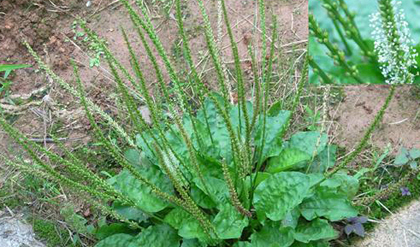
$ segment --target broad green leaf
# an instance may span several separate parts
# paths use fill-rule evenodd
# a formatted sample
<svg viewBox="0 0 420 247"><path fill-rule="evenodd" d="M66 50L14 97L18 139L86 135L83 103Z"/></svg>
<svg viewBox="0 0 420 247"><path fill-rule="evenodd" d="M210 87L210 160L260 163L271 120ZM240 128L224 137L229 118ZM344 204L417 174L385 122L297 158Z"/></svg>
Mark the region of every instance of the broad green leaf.
<svg viewBox="0 0 420 247"><path fill-rule="evenodd" d="M134 241L134 237L132 235L120 233L121 234L115 234L111 236L106 238L95 245L95 247L136 247L136 245L132 242Z"/></svg>
<svg viewBox="0 0 420 247"><path fill-rule="evenodd" d="M284 227L289 227L295 229L298 223L298 221L300 216L300 212L297 208L287 213L283 220L281 222L281 226Z"/></svg>
<svg viewBox="0 0 420 247"><path fill-rule="evenodd" d="M180 239L175 230L169 226L165 224L161 224L159 225L154 225L149 227L138 234L133 242L136 247L140 246L167 247L180 247Z"/></svg>
<svg viewBox="0 0 420 247"><path fill-rule="evenodd" d="M133 176L128 170L124 169L121 173L109 180L112 185L118 190L131 199L143 210L151 213L160 211L167 207L169 204L153 194L152 190L147 186L142 183ZM157 168L153 166L151 166L141 170L141 174L154 184L164 191L169 193L173 193L173 188L168 178Z"/></svg>
<svg viewBox="0 0 420 247"><path fill-rule="evenodd" d="M216 207L217 205L213 200L200 189L197 186L193 185L192 184L191 191L191 196L194 201L201 207L208 209L210 209Z"/></svg>
<svg viewBox="0 0 420 247"><path fill-rule="evenodd" d="M101 240L116 234L122 234L120 233L131 234L138 233L138 231L131 228L126 224L124 223L111 223L113 224L103 226L95 230L94 233L96 238Z"/></svg>
<svg viewBox="0 0 420 247"><path fill-rule="evenodd" d="M322 134L316 131L312 131L308 132L299 132L293 135L290 140L289 145L289 147L294 148L306 153L312 157L313 156L317 155L323 150L324 150L328 141L328 136L324 133Z"/></svg>
<svg viewBox="0 0 420 247"><path fill-rule="evenodd" d="M321 240L329 240L338 237L338 232L335 231L333 227L329 224L327 220L319 219L315 219L315 220L308 222L300 222L295 231L294 238L298 241L305 243L309 243L310 241Z"/></svg>
<svg viewBox="0 0 420 247"><path fill-rule="evenodd" d="M223 179L213 178L215 177L206 176L208 177L204 177L204 180L207 184L207 189L203 186L200 180L201 179L195 178L193 180L197 187L203 192L210 197L213 202L217 203L217 205L222 205L229 202L229 193L228 188L226 183Z"/></svg>
<svg viewBox="0 0 420 247"><path fill-rule="evenodd" d="M303 162L311 160L311 156L307 154L307 153L295 148L284 148L279 155L269 159L268 164L266 171L270 173L275 173L295 168L297 166Z"/></svg>
<svg viewBox="0 0 420 247"><path fill-rule="evenodd" d="M336 221L348 218L357 216L358 212L351 204L347 198L347 196L342 194L338 194L335 190L328 190L322 187L319 187L314 195L305 199L299 206L302 216L309 221L314 219L318 217L324 217L332 221Z"/></svg>
<svg viewBox="0 0 420 247"><path fill-rule="evenodd" d="M207 247L207 245L198 241L197 239L183 239L182 242L181 247Z"/></svg>
<svg viewBox="0 0 420 247"><path fill-rule="evenodd" d="M308 243L304 243L296 241L293 243L291 247L328 247L331 245L327 242L329 241L324 241L320 240L322 241L313 241Z"/></svg>
<svg viewBox="0 0 420 247"><path fill-rule="evenodd" d="M345 195L346 195L349 200L351 200L357 193L359 189L359 184L358 180L354 177L341 172L340 172L336 174L335 174L330 178L321 183L321 186L323 186L331 188L336 188L338 193Z"/></svg>
<svg viewBox="0 0 420 247"><path fill-rule="evenodd" d="M233 128L238 132L240 126L241 133L241 137L244 138L245 138L245 134L246 128L245 121L243 113L243 109L239 109L238 105L235 105L235 106L231 108L230 115L231 120ZM253 114L253 107L251 102L248 101L246 102L247 108L248 117L250 120ZM241 122L239 122L239 116L238 114L239 110L240 110Z"/></svg>
<svg viewBox="0 0 420 247"><path fill-rule="evenodd" d="M268 224L263 226L263 228L258 232L252 234L250 238L252 247L287 247L291 245L294 241L294 230L288 227L286 228L279 227L278 223L270 225Z"/></svg>
<svg viewBox="0 0 420 247"><path fill-rule="evenodd" d="M255 185L257 186L262 182L271 176L272 174L264 172L259 172L257 177L256 178Z"/></svg>
<svg viewBox="0 0 420 247"><path fill-rule="evenodd" d="M141 149L145 154L149 160L154 161L152 162L157 163L157 159L154 155L154 150L151 150L150 151L149 147L152 148L153 149L153 145L151 145L153 142L152 136L147 133L149 132L143 132L143 135L144 139L142 138L140 134L136 135L136 143L137 147ZM156 130L152 130L152 132L156 135L157 135L157 131ZM150 146L148 147L146 143L150 144L148 145Z"/></svg>
<svg viewBox="0 0 420 247"><path fill-rule="evenodd" d="M310 188L310 181L308 176L304 174L296 172L282 172L273 175L259 184L255 191L253 202L257 213L261 215L266 215L270 220L277 221L284 219L287 213L300 204L307 195Z"/></svg>
<svg viewBox="0 0 420 247"><path fill-rule="evenodd" d="M402 147L399 152L395 159L394 164L395 166L399 166L404 165L410 163L410 166L414 167L411 161L412 161L418 158L420 158L420 150L414 148L410 150L406 149L407 148Z"/></svg>
<svg viewBox="0 0 420 247"><path fill-rule="evenodd" d="M240 242L236 242L233 246L234 247L253 247L253 246L250 242L242 241L238 241Z"/></svg>
<svg viewBox="0 0 420 247"><path fill-rule="evenodd" d="M314 159L312 163L309 168L309 172L312 173L322 173L324 172L329 168L334 166L336 161L336 156L337 146L333 145L328 145L325 149L320 152Z"/></svg>
<svg viewBox="0 0 420 247"><path fill-rule="evenodd" d="M142 159L140 154L138 150L133 149L129 149L124 152L124 157L133 165L137 167L141 167L143 165L142 163L146 161L146 159ZM147 165L150 165L150 163L149 161Z"/></svg>
<svg viewBox="0 0 420 247"><path fill-rule="evenodd" d="M177 127L172 126L172 131L168 130L165 134L166 138L168 141L171 147L184 163L188 162L189 160L189 156L187 147ZM172 161L172 162L176 162L176 165L179 165L179 160L178 160L174 157L173 156ZM191 121L186 121L189 122Z"/></svg>
<svg viewBox="0 0 420 247"><path fill-rule="evenodd" d="M275 116L279 114L279 113L282 109L283 100L279 100L281 101L278 101L272 105L271 106L268 111L268 113L267 111L268 116Z"/></svg>
<svg viewBox="0 0 420 247"><path fill-rule="evenodd" d="M413 148L413 150L412 148L409 152L411 158L414 159L420 158L420 150L418 149Z"/></svg>
<svg viewBox="0 0 420 247"><path fill-rule="evenodd" d="M201 171L204 177L210 176L215 178L224 179L221 162L217 160L212 157L203 155L204 154L198 154L197 157L198 161L200 165Z"/></svg>
<svg viewBox="0 0 420 247"><path fill-rule="evenodd" d="M279 111L277 115L273 116L267 116L266 119L264 149L262 153L262 161L263 161L270 157L277 156L281 152L282 146L282 141L281 135L285 127L287 122L291 115L289 111ZM260 147L263 142L262 137L263 139L263 117L261 116L258 120L254 141L255 145Z"/></svg>
<svg viewBox="0 0 420 247"><path fill-rule="evenodd" d="M218 237L221 239L236 239L241 237L243 229L248 226L248 218L239 213L231 204L226 204L219 206L220 210L212 222L215 226L218 233Z"/></svg>
<svg viewBox="0 0 420 247"><path fill-rule="evenodd" d="M379 84L384 83L385 80L378 66L374 64L368 64L365 63L361 64L355 65L359 72L359 76L364 79L362 80L367 84Z"/></svg>
<svg viewBox="0 0 420 247"><path fill-rule="evenodd" d="M309 177L310 181L310 187L312 187L318 183L323 179L324 179L324 177L323 173L310 173L306 175Z"/></svg>
<svg viewBox="0 0 420 247"><path fill-rule="evenodd" d="M201 227L199 223L194 217L184 210L180 208L175 208L165 216L164 221L174 228L178 230L178 235L184 238L189 239L197 238L200 239L206 239L207 237L205 233Z"/></svg>
<svg viewBox="0 0 420 247"><path fill-rule="evenodd" d="M406 148L402 147L399 152L395 159L394 164L395 166L399 166L407 164L410 159L410 155L408 150Z"/></svg>
<svg viewBox="0 0 420 247"><path fill-rule="evenodd" d="M218 159L219 159L219 155L220 156L226 159L228 164L232 159L231 143L228 131L225 123L222 117L219 113L213 101L207 98L204 103L206 107L207 113L207 119L210 129L210 130L214 143L211 143L209 134L205 134L205 141L207 145L214 146L218 147L218 152L217 157L212 157ZM203 123L205 123L204 109L202 107L197 113L197 118ZM221 105L223 105L222 100L220 95L215 94L216 98L220 101Z"/></svg>
<svg viewBox="0 0 420 247"><path fill-rule="evenodd" d="M134 207L130 206L121 205L117 203L114 202L112 206L116 211L117 213L121 215L125 218L130 220L134 220L139 222L144 221L149 217L146 215L140 210Z"/></svg>

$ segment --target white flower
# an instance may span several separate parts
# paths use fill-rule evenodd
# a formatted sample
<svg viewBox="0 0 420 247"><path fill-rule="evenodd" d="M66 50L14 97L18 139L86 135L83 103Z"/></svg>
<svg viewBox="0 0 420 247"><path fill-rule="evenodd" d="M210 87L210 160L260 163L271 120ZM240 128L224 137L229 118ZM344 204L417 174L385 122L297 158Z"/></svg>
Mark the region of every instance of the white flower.
<svg viewBox="0 0 420 247"><path fill-rule="evenodd" d="M411 34L405 19L404 9L400 8L401 3L400 1L392 0L391 3L393 9L395 25L392 21L386 20L387 17L380 12L375 13L370 16L370 25L373 29L372 35L374 40L374 48L378 55L378 60L382 74L386 79L386 83L390 84L403 83L413 83L413 76L409 71L410 68L416 68L416 57L418 55L413 47L414 41L411 37ZM392 38L395 30L398 38Z"/></svg>

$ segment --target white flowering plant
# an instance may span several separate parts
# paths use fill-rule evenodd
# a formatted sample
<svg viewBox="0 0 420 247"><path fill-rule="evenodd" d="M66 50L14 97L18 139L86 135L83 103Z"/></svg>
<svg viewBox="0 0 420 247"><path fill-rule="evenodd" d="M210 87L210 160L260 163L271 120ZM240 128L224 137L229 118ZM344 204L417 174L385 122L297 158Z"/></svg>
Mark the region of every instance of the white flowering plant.
<svg viewBox="0 0 420 247"><path fill-rule="evenodd" d="M416 25L417 14L420 8L414 1L383 0L373 1L325 0L320 1L310 1L310 15L309 19L310 37L310 82L315 83L362 84L420 84L419 70L418 65L420 61L418 54L420 47L420 26Z"/></svg>

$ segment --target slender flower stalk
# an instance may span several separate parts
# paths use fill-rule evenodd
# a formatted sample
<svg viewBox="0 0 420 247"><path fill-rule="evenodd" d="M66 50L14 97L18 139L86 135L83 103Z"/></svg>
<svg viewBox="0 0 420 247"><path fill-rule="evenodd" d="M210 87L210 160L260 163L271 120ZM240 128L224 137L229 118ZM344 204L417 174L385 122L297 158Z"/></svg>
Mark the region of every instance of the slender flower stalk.
<svg viewBox="0 0 420 247"><path fill-rule="evenodd" d="M333 59L335 64L339 65L345 69L347 74L355 79L359 83L363 84L363 80L359 77L359 73L356 66L351 66L346 60L345 54L337 45L330 42L328 32L327 32L321 28L313 15L309 13L309 28L313 35L317 38L318 42L326 46L329 51L328 55Z"/></svg>
<svg viewBox="0 0 420 247"><path fill-rule="evenodd" d="M357 26L354 20L354 13L350 12L346 3L342 0L338 2L331 0L322 0L323 4L323 7L327 10L328 14L333 21L340 23L344 30L345 36L353 40L359 47L364 55L369 58L373 61L377 60L374 55L370 50L363 39ZM343 43L346 45L347 50L349 49L346 43L345 38ZM343 17L339 10L343 10L344 15ZM337 30L340 34L341 30L336 26ZM333 24L336 25L336 23Z"/></svg>
<svg viewBox="0 0 420 247"><path fill-rule="evenodd" d="M410 71L411 68L416 68L416 58L418 55L412 45L415 41L411 38L411 34L405 19L404 9L400 8L401 2L394 0L378 0L379 7L379 11L370 16L371 19L372 35L375 41L374 43L375 49L377 53L381 71L386 80L385 82L389 84L412 84L414 76Z"/></svg>

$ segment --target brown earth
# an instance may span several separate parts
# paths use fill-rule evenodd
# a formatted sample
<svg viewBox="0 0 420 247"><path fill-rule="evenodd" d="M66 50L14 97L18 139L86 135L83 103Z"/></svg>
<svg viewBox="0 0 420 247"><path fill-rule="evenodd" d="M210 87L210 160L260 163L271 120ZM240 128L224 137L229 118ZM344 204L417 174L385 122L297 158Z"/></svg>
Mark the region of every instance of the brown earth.
<svg viewBox="0 0 420 247"><path fill-rule="evenodd" d="M393 154L396 154L401 147L410 148L416 148L420 149L420 103L418 90L413 86L404 86L397 89L395 95L388 108L380 125L375 129L369 143L373 146L383 150L390 144ZM389 87L382 85L380 86L349 86L344 88L345 98L330 114L337 123L338 128L334 131L336 135L336 142L340 145L350 149L356 145L362 138L367 128L371 123L388 96Z"/></svg>

